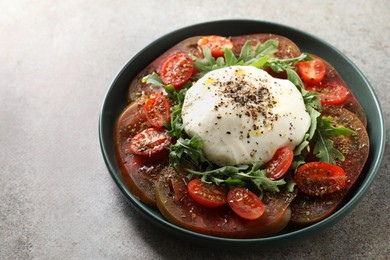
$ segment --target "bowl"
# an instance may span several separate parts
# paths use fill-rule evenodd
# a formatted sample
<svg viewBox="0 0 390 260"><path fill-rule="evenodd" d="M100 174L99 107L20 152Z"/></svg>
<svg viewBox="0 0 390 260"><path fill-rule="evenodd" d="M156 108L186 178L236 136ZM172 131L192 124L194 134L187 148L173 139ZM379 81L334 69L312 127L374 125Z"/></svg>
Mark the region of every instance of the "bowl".
<svg viewBox="0 0 390 260"><path fill-rule="evenodd" d="M362 73L347 57L334 47L320 39L302 31L287 26L269 22L250 20L224 20L202 23L179 29L161 37L144 48L129 61L118 74L109 88L106 94L101 108L99 120L99 134L101 150L109 172L115 182L130 204L150 221L171 234L200 245L215 246L226 248L243 247L268 247L276 245L282 245L308 237L328 228L347 214L351 209L357 205L371 184L380 166L384 151L385 141L385 125L379 101L370 84ZM282 35L294 41L303 52L313 53L323 58L333 65L347 84L364 109L369 119L367 129L370 139L370 154L365 166L353 189L349 193L341 207L334 213L320 222L304 228L288 228L280 233L270 237L249 239L235 239L216 237L196 233L177 226L169 222L155 209L139 201L129 190L125 184L116 161L114 146L114 126L116 120L126 105L126 93L130 82L137 74L141 70L165 51L180 41L192 36L201 35L212 35L233 36L256 33L270 33Z"/></svg>

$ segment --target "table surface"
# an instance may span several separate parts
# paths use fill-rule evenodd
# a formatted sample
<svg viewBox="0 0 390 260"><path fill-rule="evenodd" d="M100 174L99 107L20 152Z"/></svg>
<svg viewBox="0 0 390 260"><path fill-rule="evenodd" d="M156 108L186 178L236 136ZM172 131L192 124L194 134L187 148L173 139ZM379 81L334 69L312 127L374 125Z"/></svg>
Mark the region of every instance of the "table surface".
<svg viewBox="0 0 390 260"><path fill-rule="evenodd" d="M130 207L107 171L100 151L97 128L99 111L105 94L113 79L123 65L145 46L162 35L185 26L206 21L226 19L257 19L289 25L312 34L326 41L346 54L361 70L371 83L381 102L388 128L390 120L389 70L390 48L390 0L329 1L264 1L254 0L226 2L221 0L173 1L109 1L105 0L29 1L0 1L0 100L1 106L0 123L0 259L125 259L204 258L209 257L228 259L232 258L255 259L261 257L282 259L355 258L385 259L390 256L390 207L390 175L389 171L390 153L388 148L375 180L361 202L346 218L319 235L296 244L274 249L225 251L195 246L185 241L179 241L157 229Z"/></svg>

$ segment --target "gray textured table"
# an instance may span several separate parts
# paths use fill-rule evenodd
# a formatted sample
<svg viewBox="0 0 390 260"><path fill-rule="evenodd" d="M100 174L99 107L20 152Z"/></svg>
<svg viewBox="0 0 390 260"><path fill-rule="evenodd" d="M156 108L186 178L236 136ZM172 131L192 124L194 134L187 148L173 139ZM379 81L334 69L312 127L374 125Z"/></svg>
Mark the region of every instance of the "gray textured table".
<svg viewBox="0 0 390 260"><path fill-rule="evenodd" d="M205 21L236 18L258 19L286 24L316 35L344 52L365 74L380 98L388 126L390 121L389 69L390 49L390 2L386 0L364 1L299 1L236 1L232 5L220 0L174 1L95 1L81 0L59 1L15 1L0 1L0 164L0 259L96 259L223 258L255 259L262 257L280 259L353 258L385 259L390 257L390 219L389 215L390 189L390 149L387 150L382 166L373 184L360 204L347 217L324 233L295 245L277 249L237 252L204 249L173 239L151 225L129 206L109 175L100 153L97 128L98 114L103 97L115 75L127 61L147 44L166 33L184 26Z"/></svg>

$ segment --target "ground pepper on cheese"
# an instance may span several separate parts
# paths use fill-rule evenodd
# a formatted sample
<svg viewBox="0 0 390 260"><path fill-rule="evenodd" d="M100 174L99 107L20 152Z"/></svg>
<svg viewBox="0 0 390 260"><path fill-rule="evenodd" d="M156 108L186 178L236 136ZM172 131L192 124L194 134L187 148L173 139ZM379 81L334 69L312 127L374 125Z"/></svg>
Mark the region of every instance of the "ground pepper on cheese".
<svg viewBox="0 0 390 260"><path fill-rule="evenodd" d="M290 81L274 78L264 71L251 66L232 66L226 68L215 70L208 73L194 84L187 92L183 106L182 115L185 130L189 136L199 135L204 143L204 151L208 159L219 165L234 165L251 163L255 161L269 161L277 149L283 146L289 145L292 149L301 142L310 125L310 117L306 110L301 94Z"/></svg>

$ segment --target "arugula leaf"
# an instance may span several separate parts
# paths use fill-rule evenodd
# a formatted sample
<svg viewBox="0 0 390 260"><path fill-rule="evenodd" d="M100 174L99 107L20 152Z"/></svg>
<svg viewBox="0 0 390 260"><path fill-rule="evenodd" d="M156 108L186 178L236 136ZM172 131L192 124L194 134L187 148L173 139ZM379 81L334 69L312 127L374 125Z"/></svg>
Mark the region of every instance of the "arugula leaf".
<svg viewBox="0 0 390 260"><path fill-rule="evenodd" d="M286 188L287 192L293 192L296 184L294 178L294 172L296 171L290 171L285 174L286 184ZM298 167L306 162L303 161L298 161L298 164L295 166ZM293 168L296 169L298 168Z"/></svg>
<svg viewBox="0 0 390 260"><path fill-rule="evenodd" d="M174 105L176 106L171 107L170 124L168 127L169 130L167 134L172 137L179 138L183 136L184 129L183 120L182 122L181 112L182 108L181 104Z"/></svg>
<svg viewBox="0 0 390 260"><path fill-rule="evenodd" d="M328 138L332 136L345 135L350 135L357 134L353 130L346 128L342 126L338 126L334 127L332 124L332 117L328 116L328 117L318 117L317 129L315 135L316 143L313 152L317 157L320 161L335 164L336 159L344 161L345 157L339 150L335 149L333 141Z"/></svg>
<svg viewBox="0 0 390 260"><path fill-rule="evenodd" d="M303 95L307 94L307 92L304 88L303 82L302 81L298 74L290 67L292 66L287 66L285 69L285 70L287 74L287 79L295 85L301 93Z"/></svg>
<svg viewBox="0 0 390 260"><path fill-rule="evenodd" d="M278 186L284 185L287 183L282 179L273 181L266 176L266 170L261 170L262 162L256 162L249 165L226 166L206 171L197 171L190 169L185 169L190 173L188 177L191 178L195 175L200 176L202 181L208 183L214 183L218 185L225 183L229 186L242 186L247 183L251 183L253 185L259 190L262 195L264 191L269 191L278 192L280 191Z"/></svg>
<svg viewBox="0 0 390 260"><path fill-rule="evenodd" d="M238 56L238 61L244 61L244 62L249 60L253 58L254 58L254 52L252 50L252 46L251 41L246 41L244 45L241 50L239 57Z"/></svg>
<svg viewBox="0 0 390 260"><path fill-rule="evenodd" d="M309 151L310 149L309 144L310 142L313 138L315 134L317 127L317 120L321 114L314 106L311 102L305 102L305 106L308 113L310 117L310 126L308 131L304 136L303 140L302 141L294 150L294 155L300 155L304 149L308 150Z"/></svg>
<svg viewBox="0 0 390 260"><path fill-rule="evenodd" d="M280 43L276 40L267 40L264 44L258 43L254 49L253 49L251 41L246 41L246 42L242 48L241 52L238 59L238 62L242 62L242 65L250 65L254 63L257 63L259 59L261 59L265 56L269 56L277 52L278 50L278 43Z"/></svg>
<svg viewBox="0 0 390 260"><path fill-rule="evenodd" d="M271 69L277 73L279 73L285 71L290 70L290 72L294 71L295 72L292 68L291 65L298 62L303 61L311 60L312 59L308 54L304 53L303 52L300 56L292 58L282 59L276 59L278 58L271 59L267 62L265 66L267 66L271 67ZM293 82L294 84L296 83L294 82ZM300 80L299 76L298 77Z"/></svg>
<svg viewBox="0 0 390 260"><path fill-rule="evenodd" d="M278 51L278 40L267 40L264 44L258 43L255 48L252 47L252 43L248 40L244 45L238 58L237 59L231 49L226 48L224 51L224 57L218 57L216 60L211 54L210 49L206 46L203 47L203 58L201 59L193 56L195 69L199 70L201 72L195 77L198 79L202 77L207 73L213 70L226 67L237 65L252 65L258 68L263 68L266 63L269 59L272 54Z"/></svg>
<svg viewBox="0 0 390 260"><path fill-rule="evenodd" d="M180 137L175 144L171 145L170 148L169 161L171 166L176 167L184 161L188 163L193 164L198 166L202 169L206 168L207 169L211 167L212 163L208 160L204 154L203 149L203 144L202 139L198 136L194 136L190 139Z"/></svg>
<svg viewBox="0 0 390 260"><path fill-rule="evenodd" d="M348 128L346 128L342 126L338 126L334 127L332 124L333 120L331 116L324 116L319 118L318 123L318 129L324 137L329 138L327 137L342 135L352 135L357 134L352 130Z"/></svg>
<svg viewBox="0 0 390 260"><path fill-rule="evenodd" d="M226 48L224 52L225 61L227 68L228 66L232 66L236 64L237 64L238 61L231 49L227 48Z"/></svg>
<svg viewBox="0 0 390 260"><path fill-rule="evenodd" d="M321 134L321 132L318 132L318 139L315 146L313 151L315 155L319 158L319 161L323 162L327 162L333 164L335 164L335 160L338 159L342 161L344 161L345 157L344 156L339 150L335 149L333 145L333 141L329 139L325 139Z"/></svg>
<svg viewBox="0 0 390 260"><path fill-rule="evenodd" d="M270 56L266 55L268 56L265 56L251 63L250 65L260 69L264 67L264 66L270 58Z"/></svg>
<svg viewBox="0 0 390 260"><path fill-rule="evenodd" d="M198 79L204 76L207 72L220 68L225 67L225 63L224 58L220 57L222 59L218 59L218 63L216 60L212 55L210 50L207 46L203 46L203 59L195 58L194 63L195 70L196 69L200 71L200 73L196 75L196 79Z"/></svg>
<svg viewBox="0 0 390 260"><path fill-rule="evenodd" d="M277 40L271 39L263 43L265 44L258 43L256 47L255 52L257 54L256 57L260 54L264 56L266 55L270 55L275 53L278 51L279 41Z"/></svg>
<svg viewBox="0 0 390 260"><path fill-rule="evenodd" d="M161 78L160 77L156 72L153 72L153 73L142 78L142 82L145 83L150 84L157 87L164 87L164 85Z"/></svg>

